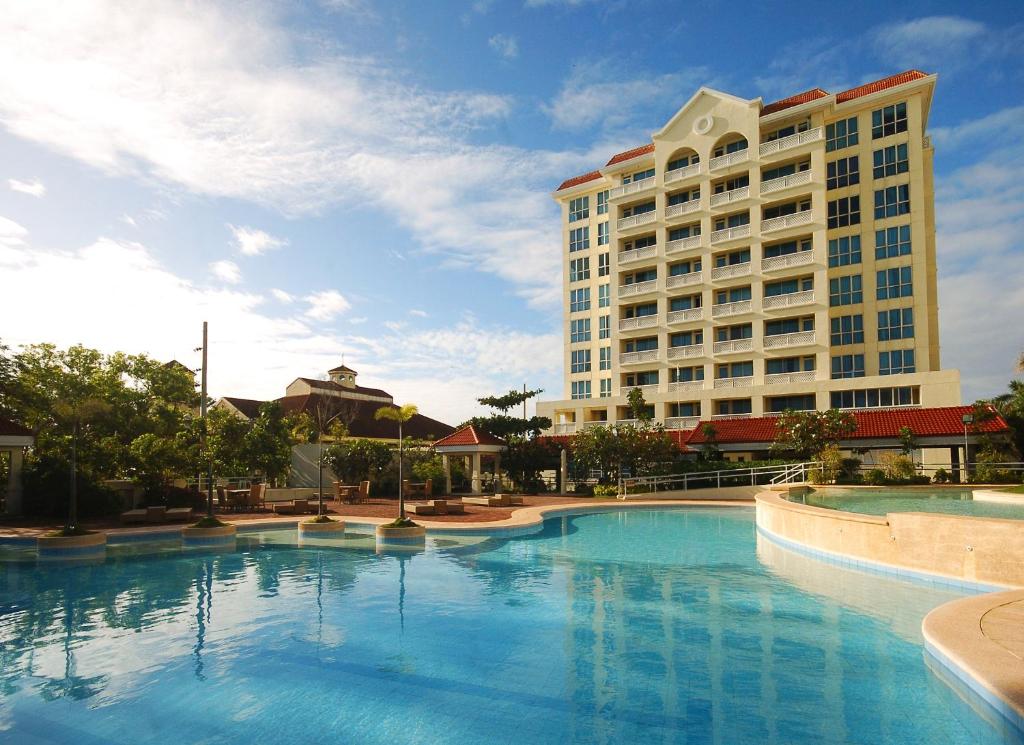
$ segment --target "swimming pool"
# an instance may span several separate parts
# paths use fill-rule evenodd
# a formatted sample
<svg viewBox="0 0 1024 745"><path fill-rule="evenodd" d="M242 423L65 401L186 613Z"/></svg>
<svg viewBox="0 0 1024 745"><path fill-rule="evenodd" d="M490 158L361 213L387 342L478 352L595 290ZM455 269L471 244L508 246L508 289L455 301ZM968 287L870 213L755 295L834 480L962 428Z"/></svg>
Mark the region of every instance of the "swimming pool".
<svg viewBox="0 0 1024 745"><path fill-rule="evenodd" d="M895 488L868 488L846 489L829 487L820 489L800 497L787 497L792 501L798 501L807 505L880 516L893 512L924 512L981 517L1013 519L1024 519L1024 503L1012 504L974 500L971 489L941 488L934 489L924 488L899 489Z"/></svg>
<svg viewBox="0 0 1024 745"><path fill-rule="evenodd" d="M271 742L420 743L956 743L988 745L1011 737L929 669L918 629L927 610L958 596L957 592L844 570L790 553L756 535L749 508L692 508L671 510L634 510L548 519L538 534L512 539L442 537L417 554L376 555L369 537L324 538L317 548L297 547L294 529L240 534L237 550L218 553L117 548L104 563L76 566L38 565L22 556L0 565L0 741L23 743L232 743Z"/></svg>

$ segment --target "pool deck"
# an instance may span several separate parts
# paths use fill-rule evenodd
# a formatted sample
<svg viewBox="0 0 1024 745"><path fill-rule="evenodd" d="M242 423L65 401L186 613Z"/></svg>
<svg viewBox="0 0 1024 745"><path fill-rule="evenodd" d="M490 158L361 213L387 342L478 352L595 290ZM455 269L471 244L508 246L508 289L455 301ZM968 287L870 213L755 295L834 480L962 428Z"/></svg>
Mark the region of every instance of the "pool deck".
<svg viewBox="0 0 1024 745"><path fill-rule="evenodd" d="M1024 732L1024 589L964 598L945 604L928 613L921 627L929 652L954 674L978 693L1005 716L1018 729Z"/></svg>

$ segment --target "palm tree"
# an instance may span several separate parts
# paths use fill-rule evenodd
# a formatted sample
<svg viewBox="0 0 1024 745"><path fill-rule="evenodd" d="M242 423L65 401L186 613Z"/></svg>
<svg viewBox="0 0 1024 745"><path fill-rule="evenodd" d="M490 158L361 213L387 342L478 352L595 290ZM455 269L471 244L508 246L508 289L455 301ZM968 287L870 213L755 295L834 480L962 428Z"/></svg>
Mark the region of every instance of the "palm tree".
<svg viewBox="0 0 1024 745"><path fill-rule="evenodd" d="M79 402L59 401L53 405L53 414L58 422L71 426L72 433L70 467L69 499L68 514L64 530L64 534L72 534L78 531L77 500L77 452L79 437L83 427L87 427L89 423L107 412L112 408L107 402L96 398L88 398Z"/></svg>
<svg viewBox="0 0 1024 745"><path fill-rule="evenodd" d="M403 478L403 442L402 425L418 413L418 408L411 403L400 407L380 407L375 413L375 420L389 420L397 422L398 426L399 453L398 468L399 510L399 520L405 520Z"/></svg>

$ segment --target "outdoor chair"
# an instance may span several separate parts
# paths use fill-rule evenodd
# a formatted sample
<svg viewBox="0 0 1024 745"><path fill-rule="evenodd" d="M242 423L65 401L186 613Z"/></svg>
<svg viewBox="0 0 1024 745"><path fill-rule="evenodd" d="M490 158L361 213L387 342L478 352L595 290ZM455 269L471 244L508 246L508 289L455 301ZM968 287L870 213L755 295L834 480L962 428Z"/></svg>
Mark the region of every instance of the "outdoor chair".
<svg viewBox="0 0 1024 745"><path fill-rule="evenodd" d="M217 508L223 511L228 509L229 507L227 495L224 486L216 486L217 500Z"/></svg>
<svg viewBox="0 0 1024 745"><path fill-rule="evenodd" d="M369 500L370 488L370 481L360 481L357 499L358 503L364 503Z"/></svg>
<svg viewBox="0 0 1024 745"><path fill-rule="evenodd" d="M244 505L245 508L250 508L258 511L264 508L265 493L267 487L265 483L261 483L252 485Z"/></svg>

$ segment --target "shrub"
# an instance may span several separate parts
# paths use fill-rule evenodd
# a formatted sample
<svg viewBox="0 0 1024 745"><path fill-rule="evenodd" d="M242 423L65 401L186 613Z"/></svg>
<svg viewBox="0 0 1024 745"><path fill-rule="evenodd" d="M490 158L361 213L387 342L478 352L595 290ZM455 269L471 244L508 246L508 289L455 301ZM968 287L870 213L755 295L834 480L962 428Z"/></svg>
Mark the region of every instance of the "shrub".
<svg viewBox="0 0 1024 745"><path fill-rule="evenodd" d="M915 474L916 469L912 460L907 456L897 452L887 451L882 454L880 459L882 468L886 479L892 481L903 481L911 479Z"/></svg>
<svg viewBox="0 0 1024 745"><path fill-rule="evenodd" d="M909 478L909 483L913 485L925 485L930 483L930 479L926 475L920 474L915 474Z"/></svg>
<svg viewBox="0 0 1024 745"><path fill-rule="evenodd" d="M592 485L582 482L578 482L574 485L573 492L574 494L582 496L593 496L594 492L594 488Z"/></svg>
<svg viewBox="0 0 1024 745"><path fill-rule="evenodd" d="M871 485L882 485L886 483L886 476L884 471L878 468L876 468L869 471L864 478L864 483Z"/></svg>
<svg viewBox="0 0 1024 745"><path fill-rule="evenodd" d="M830 444L821 449L815 458L822 463L820 468L812 469L810 477L813 483L819 484L824 483L831 483L835 481L841 473L843 460L841 452L837 444Z"/></svg>
<svg viewBox="0 0 1024 745"><path fill-rule="evenodd" d="M950 476L948 472L943 468L938 468L935 472L933 476L933 481L938 484L944 484L950 482Z"/></svg>
<svg viewBox="0 0 1024 745"><path fill-rule="evenodd" d="M858 458L843 458L841 462L839 480L854 482L860 480L860 468L862 464L862 460Z"/></svg>
<svg viewBox="0 0 1024 745"><path fill-rule="evenodd" d="M593 489L593 496L596 497L607 498L616 497L618 494L618 489L616 485L608 484L598 484Z"/></svg>

